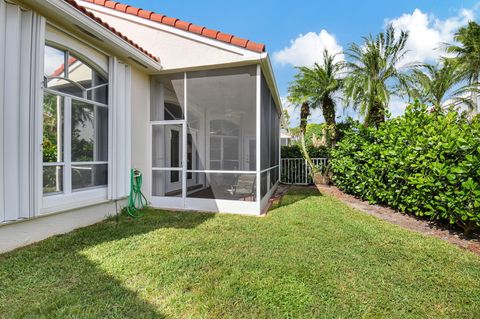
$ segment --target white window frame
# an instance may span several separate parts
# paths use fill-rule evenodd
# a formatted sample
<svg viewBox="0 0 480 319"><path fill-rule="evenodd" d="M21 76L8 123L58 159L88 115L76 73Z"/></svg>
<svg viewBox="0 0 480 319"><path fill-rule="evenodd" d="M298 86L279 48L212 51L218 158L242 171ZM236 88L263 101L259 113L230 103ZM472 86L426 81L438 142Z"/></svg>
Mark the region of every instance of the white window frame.
<svg viewBox="0 0 480 319"><path fill-rule="evenodd" d="M43 168L47 166L63 166L63 189L62 193L43 194L43 183L40 184L41 207L37 215L44 215L105 202L108 200L108 190L110 186L110 178L107 179L107 185L96 186L76 190L72 190L72 184L71 171L72 165L91 164L106 164L110 168L112 164L110 146L108 146L108 161L76 162L71 162L71 116L72 100L83 102L98 107L108 108L109 112L108 121L108 126L112 127L111 106L112 100L110 98L106 104L46 88L42 86L42 98L47 93L63 97L64 101L64 128L63 139L64 147L63 162L55 163L43 163L43 157L40 153L39 160L41 169L39 173L41 181L43 178ZM63 44L46 40L44 46L51 46L65 51L74 53L76 57L81 59L82 63L86 63L80 50L84 49L84 44L71 45L73 40L67 36L59 37L57 33L53 38L63 40L70 45L68 47ZM110 91L112 85L109 74L109 70L104 68L103 65L98 65L94 62L110 58L98 52L93 48L89 48L87 53L91 56L93 51L95 53L93 61L94 65L87 63L90 67L97 68L107 73L108 86ZM43 128L43 102L42 101L40 115ZM43 141L43 129L42 129L38 140ZM110 144L111 140L109 135L108 142ZM108 169L109 175L111 170Z"/></svg>

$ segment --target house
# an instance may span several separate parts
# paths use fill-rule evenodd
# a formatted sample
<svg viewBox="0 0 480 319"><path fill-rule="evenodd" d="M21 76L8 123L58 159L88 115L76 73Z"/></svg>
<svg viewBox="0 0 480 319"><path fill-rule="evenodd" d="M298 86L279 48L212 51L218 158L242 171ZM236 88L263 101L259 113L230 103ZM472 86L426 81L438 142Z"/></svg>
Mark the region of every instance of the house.
<svg viewBox="0 0 480 319"><path fill-rule="evenodd" d="M295 140L291 133L286 129L281 129L280 134L280 145L283 146L290 146Z"/></svg>
<svg viewBox="0 0 480 319"><path fill-rule="evenodd" d="M96 222L116 213L125 202L130 190L130 169L137 168L143 175L143 191L152 207L258 215L262 214L279 181L280 100L269 58L264 45L125 4L101 0L0 0L0 122L3 128L0 132L0 252Z"/></svg>

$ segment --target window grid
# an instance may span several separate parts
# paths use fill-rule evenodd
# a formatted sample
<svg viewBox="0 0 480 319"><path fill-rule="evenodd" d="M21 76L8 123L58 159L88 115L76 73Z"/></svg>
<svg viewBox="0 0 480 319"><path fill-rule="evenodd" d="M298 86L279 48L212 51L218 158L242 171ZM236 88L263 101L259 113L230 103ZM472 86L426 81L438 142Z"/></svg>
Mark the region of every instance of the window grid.
<svg viewBox="0 0 480 319"><path fill-rule="evenodd" d="M78 190L107 187L108 181L108 103L107 98L108 82L96 70L79 58L70 54L69 50L60 50L47 45L45 56L46 64L44 90L44 108L50 101L50 109L55 109L54 114L57 118L49 126L56 126L56 136L48 137L46 131L46 114L44 109L44 125L43 146L44 157L43 164L44 196L61 194L66 195ZM57 58L59 54L63 54L63 64L53 63L54 69L47 70ZM81 96L74 95L75 91L72 91L72 86L82 88ZM57 149L54 155L47 152L46 147L50 145L50 153L52 152L52 147ZM77 152L75 160L73 160L73 151ZM47 96L57 98L47 101ZM76 82L75 80L83 82L87 87ZM49 88L49 82L57 85ZM75 70L69 71L74 64ZM52 156L56 157L56 161L52 160ZM74 71L80 70L76 75ZM102 103L98 99L107 102Z"/></svg>

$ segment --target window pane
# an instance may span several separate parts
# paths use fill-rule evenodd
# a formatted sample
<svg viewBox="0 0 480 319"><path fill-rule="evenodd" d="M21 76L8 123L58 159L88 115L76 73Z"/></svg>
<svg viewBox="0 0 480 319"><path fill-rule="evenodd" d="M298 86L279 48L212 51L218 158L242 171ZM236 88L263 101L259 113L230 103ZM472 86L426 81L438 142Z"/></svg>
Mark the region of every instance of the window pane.
<svg viewBox="0 0 480 319"><path fill-rule="evenodd" d="M181 167L182 151L182 125L153 125L152 130L152 164L154 168L163 168L174 167L176 168Z"/></svg>
<svg viewBox="0 0 480 319"><path fill-rule="evenodd" d="M271 108L270 104L271 100L271 95L266 81L262 73L261 82L261 129L260 127L261 133L261 171L270 167L270 136L271 132L270 119L271 121L270 114Z"/></svg>
<svg viewBox="0 0 480 319"><path fill-rule="evenodd" d="M213 136L211 136L210 139L210 164L212 164L212 162L221 160L221 147L222 141L221 137Z"/></svg>
<svg viewBox="0 0 480 319"><path fill-rule="evenodd" d="M63 166L44 166L43 169L43 193L48 194L61 193L63 190Z"/></svg>
<svg viewBox="0 0 480 319"><path fill-rule="evenodd" d="M250 162L250 146L255 150L256 140L256 66L189 72L187 74L188 126L197 129L197 143L193 143L198 157L197 166L192 169L255 170L256 161Z"/></svg>
<svg viewBox="0 0 480 319"><path fill-rule="evenodd" d="M179 171L152 171L152 196L182 197L182 176L183 172Z"/></svg>
<svg viewBox="0 0 480 319"><path fill-rule="evenodd" d="M72 152L71 156L72 162L103 161L108 161L108 108L96 106L90 104L74 100L72 100L72 143L71 148Z"/></svg>
<svg viewBox="0 0 480 319"><path fill-rule="evenodd" d="M92 164L94 165L86 164L81 165L72 165L72 171L71 169L72 177L72 189L74 190L84 188L107 185L108 181L108 164Z"/></svg>
<svg viewBox="0 0 480 319"><path fill-rule="evenodd" d="M268 188L268 184L269 182L267 178L267 172L263 172L262 174L261 172L261 181L260 179L261 185L261 198L262 198L267 194Z"/></svg>
<svg viewBox="0 0 480 319"><path fill-rule="evenodd" d="M51 77L55 76L60 77L65 77L65 71L64 67L65 57L65 52L49 46L45 46L44 75L47 77Z"/></svg>
<svg viewBox="0 0 480 319"><path fill-rule="evenodd" d="M152 103L150 116L152 121L171 120L178 120L184 118L184 77L184 73L180 73L178 74L169 75L158 77L156 78L153 84L153 88L155 100Z"/></svg>
<svg viewBox="0 0 480 319"><path fill-rule="evenodd" d="M192 173L197 176L195 179L196 183L191 185L188 190L187 197L192 198L221 199L228 200L255 201L256 191L256 174L217 173Z"/></svg>
<svg viewBox="0 0 480 319"><path fill-rule="evenodd" d="M188 170L192 170L194 165L193 161L194 161L196 157L194 153L193 142L193 138L191 133L188 133L187 136L187 168ZM187 179L192 179L192 173L187 173Z"/></svg>
<svg viewBox="0 0 480 319"><path fill-rule="evenodd" d="M94 69L84 62L81 59L70 53L70 56L68 68L68 78L78 84L82 86L85 90L82 97L106 104L107 104L107 85L108 81Z"/></svg>
<svg viewBox="0 0 480 319"><path fill-rule="evenodd" d="M239 141L238 137L224 137L223 140L223 149L224 147L223 156L224 154L223 159L226 160L233 160L238 162L239 154Z"/></svg>
<svg viewBox="0 0 480 319"><path fill-rule="evenodd" d="M105 76L78 57L69 52L46 46L45 49L45 63L44 74L47 88L55 90L64 93L106 104L108 103L108 83L107 76Z"/></svg>
<svg viewBox="0 0 480 319"><path fill-rule="evenodd" d="M43 112L43 162L63 162L64 132L64 98L48 93L44 93Z"/></svg>

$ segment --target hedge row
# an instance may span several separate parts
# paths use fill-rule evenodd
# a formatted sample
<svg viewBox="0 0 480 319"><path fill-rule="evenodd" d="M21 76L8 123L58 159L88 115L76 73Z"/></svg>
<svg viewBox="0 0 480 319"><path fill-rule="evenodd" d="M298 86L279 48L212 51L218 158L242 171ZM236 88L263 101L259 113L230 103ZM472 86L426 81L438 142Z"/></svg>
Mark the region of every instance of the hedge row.
<svg viewBox="0 0 480 319"><path fill-rule="evenodd" d="M438 220L444 220L462 227L466 234L480 227L480 118L470 120L454 111L430 112L425 105L415 103L407 108L405 115L388 121L376 129L370 129L359 126L347 133L332 152L331 161L335 184L344 191L374 203L384 204L404 212L408 212Z"/></svg>
<svg viewBox="0 0 480 319"><path fill-rule="evenodd" d="M304 158L301 149L301 145L297 144L286 146L281 146L281 158ZM330 148L326 147L327 146L316 147L311 144L307 145L307 150L311 158L328 158L330 154Z"/></svg>

